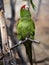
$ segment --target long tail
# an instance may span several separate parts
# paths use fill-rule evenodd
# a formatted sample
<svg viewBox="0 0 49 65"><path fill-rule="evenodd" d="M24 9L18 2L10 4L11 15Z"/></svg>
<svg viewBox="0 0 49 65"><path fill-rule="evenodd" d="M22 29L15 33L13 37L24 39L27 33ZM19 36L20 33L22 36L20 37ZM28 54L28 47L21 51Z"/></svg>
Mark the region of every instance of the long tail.
<svg viewBox="0 0 49 65"><path fill-rule="evenodd" d="M25 46L27 55L29 59L31 65L33 65L32 60L32 47L30 42L24 44Z"/></svg>

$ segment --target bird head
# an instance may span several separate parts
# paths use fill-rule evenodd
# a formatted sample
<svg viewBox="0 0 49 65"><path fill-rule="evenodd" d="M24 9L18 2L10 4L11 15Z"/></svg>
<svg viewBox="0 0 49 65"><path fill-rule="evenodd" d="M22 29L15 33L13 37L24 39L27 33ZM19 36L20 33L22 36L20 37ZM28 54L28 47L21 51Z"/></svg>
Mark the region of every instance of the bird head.
<svg viewBox="0 0 49 65"><path fill-rule="evenodd" d="M21 18L22 17L26 17L31 16L29 9L29 6L27 5L23 5L21 8L20 13Z"/></svg>
<svg viewBox="0 0 49 65"><path fill-rule="evenodd" d="M20 8L23 9L28 10L29 8L29 6L28 5L24 5Z"/></svg>

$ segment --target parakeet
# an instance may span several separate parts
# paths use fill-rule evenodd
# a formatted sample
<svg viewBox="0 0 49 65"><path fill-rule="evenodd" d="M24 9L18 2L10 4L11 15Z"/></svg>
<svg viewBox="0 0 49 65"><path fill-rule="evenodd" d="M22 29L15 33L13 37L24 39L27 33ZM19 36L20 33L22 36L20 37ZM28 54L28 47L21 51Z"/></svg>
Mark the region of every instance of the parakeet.
<svg viewBox="0 0 49 65"><path fill-rule="evenodd" d="M23 40L27 37L32 38L30 39L34 39L35 31L35 24L33 20L31 19L31 15L29 10L29 6L25 5L23 5L20 10L20 21L19 19L17 26L16 24L16 28L17 36L18 40ZM30 63L32 65L32 48L31 41L26 41L28 42L24 43L25 49L26 47L26 52L28 56Z"/></svg>

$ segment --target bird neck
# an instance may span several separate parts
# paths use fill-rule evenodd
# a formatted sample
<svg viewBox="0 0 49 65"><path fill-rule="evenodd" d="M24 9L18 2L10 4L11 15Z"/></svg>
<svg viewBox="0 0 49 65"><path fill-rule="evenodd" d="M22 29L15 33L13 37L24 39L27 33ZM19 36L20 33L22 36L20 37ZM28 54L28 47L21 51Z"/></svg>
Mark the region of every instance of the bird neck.
<svg viewBox="0 0 49 65"><path fill-rule="evenodd" d="M29 17L23 16L25 17L21 17L21 20L27 20L28 21L32 19Z"/></svg>

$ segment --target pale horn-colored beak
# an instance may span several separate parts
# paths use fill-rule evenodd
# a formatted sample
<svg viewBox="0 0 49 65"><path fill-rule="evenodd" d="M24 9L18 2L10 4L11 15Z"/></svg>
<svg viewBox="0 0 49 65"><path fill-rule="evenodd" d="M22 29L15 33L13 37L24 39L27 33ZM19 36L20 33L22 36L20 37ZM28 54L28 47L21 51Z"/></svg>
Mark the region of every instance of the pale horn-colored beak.
<svg viewBox="0 0 49 65"><path fill-rule="evenodd" d="M25 9L28 10L29 8L28 4L27 6L26 4Z"/></svg>

